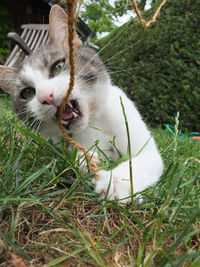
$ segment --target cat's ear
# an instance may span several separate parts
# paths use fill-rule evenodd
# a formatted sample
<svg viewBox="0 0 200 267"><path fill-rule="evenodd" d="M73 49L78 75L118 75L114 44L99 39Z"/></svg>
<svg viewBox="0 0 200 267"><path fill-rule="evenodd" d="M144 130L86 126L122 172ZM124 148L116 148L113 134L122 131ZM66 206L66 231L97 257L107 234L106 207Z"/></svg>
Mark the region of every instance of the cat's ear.
<svg viewBox="0 0 200 267"><path fill-rule="evenodd" d="M66 40L67 32L67 16L65 12L62 8L57 5L54 5L51 9L49 18L50 30L50 43L52 43L58 45L63 44L67 46L67 38ZM75 49L81 46L82 46L82 42L77 35L78 34L75 34L74 39L74 47ZM63 43L66 42L66 44Z"/></svg>
<svg viewBox="0 0 200 267"><path fill-rule="evenodd" d="M12 95L13 93L14 95L15 84L16 76L16 72L15 74L16 69L15 68L11 68L3 65L0 65L0 88L1 88L6 92Z"/></svg>

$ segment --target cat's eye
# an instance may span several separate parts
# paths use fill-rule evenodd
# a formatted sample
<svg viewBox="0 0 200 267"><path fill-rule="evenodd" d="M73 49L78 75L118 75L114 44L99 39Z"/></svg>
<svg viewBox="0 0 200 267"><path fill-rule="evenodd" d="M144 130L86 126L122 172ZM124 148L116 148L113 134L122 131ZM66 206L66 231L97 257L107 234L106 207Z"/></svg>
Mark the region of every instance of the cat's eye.
<svg viewBox="0 0 200 267"><path fill-rule="evenodd" d="M50 77L54 77L58 75L63 69L65 65L65 60L63 59L58 61L57 61L51 66L50 73Z"/></svg>
<svg viewBox="0 0 200 267"><path fill-rule="evenodd" d="M32 99L35 95L36 94L35 89L31 87L26 87L28 88L23 89L20 94L20 97L27 100Z"/></svg>

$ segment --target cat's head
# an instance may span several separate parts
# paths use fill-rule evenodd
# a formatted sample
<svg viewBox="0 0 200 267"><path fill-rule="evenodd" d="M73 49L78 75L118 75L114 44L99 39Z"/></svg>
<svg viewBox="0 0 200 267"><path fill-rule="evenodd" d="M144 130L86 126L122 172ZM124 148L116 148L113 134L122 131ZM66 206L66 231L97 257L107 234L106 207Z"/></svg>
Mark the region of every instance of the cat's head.
<svg viewBox="0 0 200 267"><path fill-rule="evenodd" d="M18 69L14 69L4 66L0 66L0 87L13 96L15 111L22 120L27 120L34 125L39 127L42 132L51 137L59 136L60 132L57 121L58 109L68 88L70 75L69 72L70 69L68 59L66 40L67 25L66 24L66 14L58 5L52 7L50 14L50 39L48 44L40 48L23 61L22 66ZM109 77L98 56L92 49L85 48L78 36L74 36L74 41L76 64L75 84L63 117L63 122L68 132L75 132L80 131L87 127L100 113L106 97L106 89L110 83Z"/></svg>

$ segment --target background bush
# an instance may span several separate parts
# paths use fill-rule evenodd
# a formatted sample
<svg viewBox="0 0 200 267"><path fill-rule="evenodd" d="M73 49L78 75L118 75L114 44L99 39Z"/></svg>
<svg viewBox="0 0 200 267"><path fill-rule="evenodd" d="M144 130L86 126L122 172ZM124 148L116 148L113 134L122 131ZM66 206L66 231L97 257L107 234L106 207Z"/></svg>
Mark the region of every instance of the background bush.
<svg viewBox="0 0 200 267"><path fill-rule="evenodd" d="M100 47L103 47L110 42L110 44L102 51L101 56L106 60L108 69L110 70L113 82L125 90L136 103L144 118L153 126L166 123L174 123L174 118L178 110L180 111L180 118L182 127L189 130L200 130L200 107L199 109L200 98L200 0L169 0L162 9L159 17L157 23L153 23L150 28L145 28L139 23L137 19L134 19L116 30L99 42ZM160 2L150 10L144 12L144 17L148 19L151 18ZM124 29L114 41L109 41L122 30L123 26Z"/></svg>
<svg viewBox="0 0 200 267"><path fill-rule="evenodd" d="M10 41L7 37L7 33L12 30L12 17L8 9L6 2L6 0L2 0L0 3L0 62L1 65L6 59L10 53Z"/></svg>

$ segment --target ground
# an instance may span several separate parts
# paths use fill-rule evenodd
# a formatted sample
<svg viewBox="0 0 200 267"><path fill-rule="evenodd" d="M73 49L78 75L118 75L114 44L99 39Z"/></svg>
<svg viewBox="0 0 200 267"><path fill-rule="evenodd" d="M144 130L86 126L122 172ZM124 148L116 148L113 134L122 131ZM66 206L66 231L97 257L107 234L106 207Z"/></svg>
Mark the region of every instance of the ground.
<svg viewBox="0 0 200 267"><path fill-rule="evenodd" d="M132 203L122 207L115 201L109 201L105 199L99 199L98 195L94 193L90 175L81 176L74 160L76 151L71 153L67 152L67 145L63 140L62 144L55 144L30 131L13 115L10 98L0 95L0 102L0 241L0 267L17 266L21 267L28 266L156 266L200 266L200 219L200 204L199 200L200 190L199 184L200 178L199 168L200 160L200 142L192 140L181 140L178 135L172 136L166 129L153 129L153 134L157 142L165 163L165 173L158 184L142 193L144 200L143 204ZM178 120L175 126L178 127Z"/></svg>

